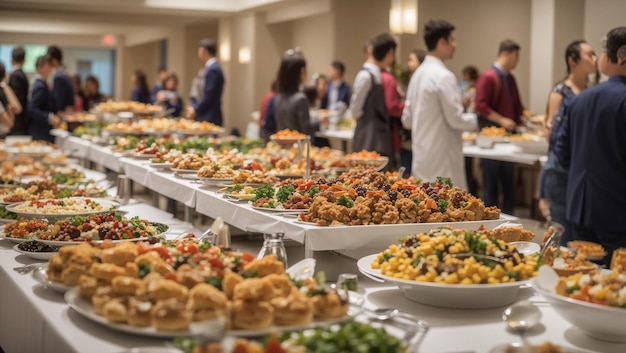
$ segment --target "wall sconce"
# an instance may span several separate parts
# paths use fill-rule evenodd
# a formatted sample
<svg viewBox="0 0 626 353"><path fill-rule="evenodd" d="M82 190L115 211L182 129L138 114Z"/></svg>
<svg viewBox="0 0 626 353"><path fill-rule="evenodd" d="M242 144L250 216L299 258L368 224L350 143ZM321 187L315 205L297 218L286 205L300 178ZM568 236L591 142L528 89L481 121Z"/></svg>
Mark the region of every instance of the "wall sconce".
<svg viewBox="0 0 626 353"><path fill-rule="evenodd" d="M391 0L389 15L389 27L391 32L395 34L417 34L418 30L418 0Z"/></svg>
<svg viewBox="0 0 626 353"><path fill-rule="evenodd" d="M239 48L238 57L239 63L244 64L246 64L250 62L251 58L251 52L249 47L245 47L245 46Z"/></svg>
<svg viewBox="0 0 626 353"><path fill-rule="evenodd" d="M226 42L222 42L224 43L220 44L219 51L220 61L225 62L229 62L231 58L231 50L230 43Z"/></svg>

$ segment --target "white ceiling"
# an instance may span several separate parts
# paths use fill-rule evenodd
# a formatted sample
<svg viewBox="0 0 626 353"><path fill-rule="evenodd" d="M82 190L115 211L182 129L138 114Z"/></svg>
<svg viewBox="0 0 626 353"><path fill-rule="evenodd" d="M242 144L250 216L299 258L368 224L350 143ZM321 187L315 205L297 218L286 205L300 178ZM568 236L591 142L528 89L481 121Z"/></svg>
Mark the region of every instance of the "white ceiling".
<svg viewBox="0 0 626 353"><path fill-rule="evenodd" d="M242 11L267 7L271 5L292 0L0 0L0 32L6 33L94 35L112 34L121 35L163 27L182 25L199 22L216 21L219 17Z"/></svg>

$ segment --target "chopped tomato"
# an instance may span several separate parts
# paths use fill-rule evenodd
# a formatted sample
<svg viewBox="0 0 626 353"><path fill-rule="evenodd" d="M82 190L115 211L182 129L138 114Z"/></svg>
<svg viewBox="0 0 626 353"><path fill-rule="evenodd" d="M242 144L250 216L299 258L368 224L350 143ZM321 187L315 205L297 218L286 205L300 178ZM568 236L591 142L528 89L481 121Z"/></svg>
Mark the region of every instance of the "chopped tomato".
<svg viewBox="0 0 626 353"><path fill-rule="evenodd" d="M212 265L211 266L219 269L223 269L224 268L224 264L218 259L216 258L212 258L208 260L210 261L208 262Z"/></svg>
<svg viewBox="0 0 626 353"><path fill-rule="evenodd" d="M287 353L287 351L281 347L280 342L274 338L269 341L266 348L265 353Z"/></svg>
<svg viewBox="0 0 626 353"><path fill-rule="evenodd" d="M240 256L241 259L246 262L249 262L255 259L255 258L252 254L246 253L242 253Z"/></svg>
<svg viewBox="0 0 626 353"><path fill-rule="evenodd" d="M198 249L196 245L192 243L184 242L186 243L181 243L176 246L177 250L184 254L194 254L198 253Z"/></svg>
<svg viewBox="0 0 626 353"><path fill-rule="evenodd" d="M176 281L177 279L176 274L173 272L169 272L163 277L166 279Z"/></svg>

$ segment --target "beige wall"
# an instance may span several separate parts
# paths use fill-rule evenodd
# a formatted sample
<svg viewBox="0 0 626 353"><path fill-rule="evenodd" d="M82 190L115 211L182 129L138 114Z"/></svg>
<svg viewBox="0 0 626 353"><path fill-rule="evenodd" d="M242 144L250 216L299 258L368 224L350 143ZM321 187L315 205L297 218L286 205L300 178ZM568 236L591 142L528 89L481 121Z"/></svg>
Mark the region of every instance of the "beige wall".
<svg viewBox="0 0 626 353"><path fill-rule="evenodd" d="M177 72L178 77L186 80L185 84L180 83L178 89L187 105L189 102L189 94L191 87L191 83L193 79L202 65L197 56L198 43L205 38L216 40L218 39L218 28L217 23L200 23L186 26L184 36L184 48L182 52L174 53L183 59L183 72ZM169 47L167 51L171 50Z"/></svg>
<svg viewBox="0 0 626 353"><path fill-rule="evenodd" d="M619 26L626 26L626 22L624 16L626 13L626 1L622 0L586 0L585 5L584 30L584 37L592 46L599 55L602 51L601 39L612 29Z"/></svg>
<svg viewBox="0 0 626 353"><path fill-rule="evenodd" d="M346 81L351 83L365 60L365 56L363 52L363 47L366 41L381 33L389 31L389 2L377 0L335 0L333 4L334 17L335 21L335 38L333 59L337 59L343 61L346 66L346 70L345 77Z"/></svg>
<svg viewBox="0 0 626 353"><path fill-rule="evenodd" d="M307 61L307 74L309 80L314 73L322 73L327 75L330 62L334 59L334 55L333 51L335 39L335 26L334 15L330 13L319 15L299 20L293 22L292 27L292 47L300 47Z"/></svg>

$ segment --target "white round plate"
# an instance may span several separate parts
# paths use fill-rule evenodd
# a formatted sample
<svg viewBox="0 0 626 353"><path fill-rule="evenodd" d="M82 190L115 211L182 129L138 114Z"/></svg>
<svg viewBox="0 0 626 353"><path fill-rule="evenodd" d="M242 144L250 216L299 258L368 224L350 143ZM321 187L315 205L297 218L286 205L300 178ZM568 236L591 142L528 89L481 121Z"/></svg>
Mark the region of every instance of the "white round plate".
<svg viewBox="0 0 626 353"><path fill-rule="evenodd" d="M197 174L198 170L185 169L171 168L171 170L178 174Z"/></svg>
<svg viewBox="0 0 626 353"><path fill-rule="evenodd" d="M60 293L65 293L73 288L67 285L58 282L52 281L47 278L46 265L42 263L42 266L32 272L32 277L39 283L43 286L50 289Z"/></svg>
<svg viewBox="0 0 626 353"><path fill-rule="evenodd" d="M35 239L32 239L18 238L4 237L0 237L0 240L5 239L17 244L24 242L27 242L33 240ZM4 229L0 230L3 234L3 230Z"/></svg>
<svg viewBox="0 0 626 353"><path fill-rule="evenodd" d="M522 353L533 352L536 350L531 350L526 346L520 343L512 343L510 344L502 344L495 347L490 350L489 353ZM580 351L571 350L565 347L553 344L553 346L558 348L561 352L566 353L579 353ZM541 346L541 344L536 344L535 347Z"/></svg>
<svg viewBox="0 0 626 353"><path fill-rule="evenodd" d="M169 162L166 162L162 163L149 163L148 165L153 168L158 169L172 168L173 164Z"/></svg>
<svg viewBox="0 0 626 353"><path fill-rule="evenodd" d="M189 135L194 135L198 136L207 135L221 134L225 131L223 127L218 129L212 130L188 130L178 129L177 128L176 133L180 134Z"/></svg>
<svg viewBox="0 0 626 353"><path fill-rule="evenodd" d="M16 244L13 248L13 250L23 255L31 258L37 260L41 260L48 261L53 255L58 254L58 250L57 252L32 252L26 251L19 249L19 244Z"/></svg>
<svg viewBox="0 0 626 353"><path fill-rule="evenodd" d="M86 300L80 296L78 288L72 288L66 292L64 297L67 304L78 313L88 319L112 329L115 330L132 334L144 336L167 338L182 336L187 337L196 335L191 330L183 331L161 331L151 327L137 327L121 323L114 323L107 321L104 317L97 314L94 309L92 303Z"/></svg>
<svg viewBox="0 0 626 353"><path fill-rule="evenodd" d="M155 158L156 156L156 154L149 154L137 153L133 153L132 156L133 158L138 159L146 159Z"/></svg>
<svg viewBox="0 0 626 353"><path fill-rule="evenodd" d="M555 288L559 280L559 276L556 273L550 266L544 265L539 270L539 277L532 279L532 286L534 290L542 295L547 301L550 306L564 319L584 332L589 336L600 340L623 343L626 342L626 308L605 306L563 296L555 293ZM605 275L612 272L609 270L601 270L601 274Z"/></svg>
<svg viewBox="0 0 626 353"><path fill-rule="evenodd" d="M202 184L204 184L199 181L200 180L200 176L199 178L196 173L175 173L174 175L175 177L180 179L189 180Z"/></svg>
<svg viewBox="0 0 626 353"><path fill-rule="evenodd" d="M103 240L94 240L89 242L85 241L60 241L46 240L40 239L34 236L32 239L47 245L59 247L84 244L87 243L98 244L103 242ZM138 238L127 239L117 240L112 240L112 243L116 243L132 241L144 241L150 239L147 237L142 237Z"/></svg>
<svg viewBox="0 0 626 353"><path fill-rule="evenodd" d="M249 201L256 196L253 194L249 194L237 195L226 193L226 189L225 188L217 191L217 193L228 199L233 199L245 201Z"/></svg>
<svg viewBox="0 0 626 353"><path fill-rule="evenodd" d="M380 270L372 269L370 265L376 258L378 254L373 254L364 257L358 260L357 264L358 270L367 275L376 277L395 284L399 287L407 298L416 302L428 305L447 308L470 309L479 309L501 307L513 303L517 297L521 285L527 284L530 280L519 281L511 283L497 284L444 284L406 280L394 278L381 274Z"/></svg>
<svg viewBox="0 0 626 353"><path fill-rule="evenodd" d="M23 204L31 202L27 201L13 204L5 207L9 211L15 213L20 217L25 218L42 218L55 219L75 216L80 215L90 215L106 213L114 210L119 208L119 204L106 199L96 198L74 197L73 197L67 199L89 199L100 204L103 208L102 210L98 210L81 212L55 213L37 213L25 212L17 211L16 208Z"/></svg>
<svg viewBox="0 0 626 353"><path fill-rule="evenodd" d="M295 213L308 212L308 209L293 209L273 208L268 208L253 206L251 201L250 200L249 204L251 208L260 211L274 213Z"/></svg>
<svg viewBox="0 0 626 353"><path fill-rule="evenodd" d="M531 255L540 252L541 248L542 247L538 244L533 242L525 241L518 241L514 242L509 243L515 246L518 252L524 255Z"/></svg>
<svg viewBox="0 0 626 353"><path fill-rule="evenodd" d="M200 176L196 177L204 184L208 186L217 186L222 183L228 182L232 182L233 178L211 178L199 177Z"/></svg>
<svg viewBox="0 0 626 353"><path fill-rule="evenodd" d="M182 351L174 347L168 347L150 346L146 346L144 347L140 347L130 348L126 350L119 352L120 353L183 353Z"/></svg>

